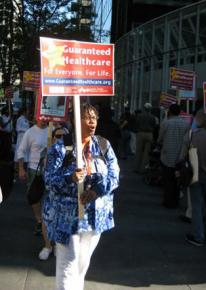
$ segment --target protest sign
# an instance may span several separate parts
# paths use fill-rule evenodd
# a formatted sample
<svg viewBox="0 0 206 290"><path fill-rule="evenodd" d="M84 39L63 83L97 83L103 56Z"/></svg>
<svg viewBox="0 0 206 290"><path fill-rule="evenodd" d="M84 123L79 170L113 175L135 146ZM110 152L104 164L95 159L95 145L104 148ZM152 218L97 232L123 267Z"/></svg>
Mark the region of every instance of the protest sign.
<svg viewBox="0 0 206 290"><path fill-rule="evenodd" d="M37 97L37 108L36 117L38 120L43 119L50 122L65 122L68 118L67 110L68 106L68 102L69 100L64 96L49 96L51 97L41 95L41 91L39 91L39 93Z"/></svg>
<svg viewBox="0 0 206 290"><path fill-rule="evenodd" d="M114 95L114 44L107 44L88 42L83 42L50 38L40 37L41 72L41 76L42 96L52 97L53 96L73 96L74 120L76 147L77 168L83 168L82 151L81 120L80 109L80 96L103 96ZM84 207L80 200L80 196L84 189L84 180L77 182L78 190L78 205L79 219L84 218Z"/></svg>
<svg viewBox="0 0 206 290"><path fill-rule="evenodd" d="M40 72L28 71L24 71L23 74L23 89L26 91L37 91L39 89L40 85Z"/></svg>
<svg viewBox="0 0 206 290"><path fill-rule="evenodd" d="M167 107L168 109L170 105L177 102L177 97L164 92L162 92L160 96L160 106L161 106L167 109Z"/></svg>
<svg viewBox="0 0 206 290"><path fill-rule="evenodd" d="M194 82L195 77L195 73L192 71L190 71L174 67L170 69L170 88L176 90L181 90L192 91L196 88L194 88L195 80Z"/></svg>
<svg viewBox="0 0 206 290"><path fill-rule="evenodd" d="M114 76L114 44L107 44L88 42L83 42L40 37L41 68L42 95L50 96L55 95L63 96L74 95L87 95L91 96L102 95L114 95L114 84L113 80Z"/></svg>
<svg viewBox="0 0 206 290"><path fill-rule="evenodd" d="M5 98L9 99L13 98L13 86L9 86L5 88Z"/></svg>

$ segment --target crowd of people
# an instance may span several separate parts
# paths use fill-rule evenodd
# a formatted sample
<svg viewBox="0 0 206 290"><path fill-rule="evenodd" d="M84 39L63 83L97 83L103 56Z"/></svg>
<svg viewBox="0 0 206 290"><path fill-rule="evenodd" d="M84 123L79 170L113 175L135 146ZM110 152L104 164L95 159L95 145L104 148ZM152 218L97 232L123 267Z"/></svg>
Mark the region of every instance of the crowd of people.
<svg viewBox="0 0 206 290"><path fill-rule="evenodd" d="M14 125L6 107L2 110L0 120L0 158L1 186L5 199L11 190L13 181L17 178L14 173L18 174L18 179L26 184L28 192L37 173L43 176L45 189L43 194L37 193L33 196L28 196L28 202L32 209L35 221L34 234L42 236L44 245L37 257L41 260L47 260L53 252L56 256L56 290L77 289L82 290L84 286L84 280L92 254L98 244L102 233L114 227L113 214L113 194L119 183L119 170L118 159L127 160L131 154L134 160L131 164L131 169L135 174L146 175L151 151L154 144L160 151L162 198L162 206L171 209L178 207L182 191L187 197L187 208L183 220L192 223L191 232L187 234L186 240L196 246L203 246L205 237L204 230L204 200L206 188L206 115L203 110L197 111L191 122L180 116L181 110L179 104L171 104L163 120L152 114L152 107L151 103L145 103L142 110L137 110L132 114L127 109L116 123L113 118L113 113L110 109L88 104L81 105L82 157L84 167L78 168L72 116L69 124L63 123L54 124L52 135L52 145L48 143L48 123L43 120L37 120L34 124L29 120L27 109L21 109ZM185 188L181 188L178 182L178 172L177 165L179 161L185 158L188 149L189 135L192 130L191 144L198 149L199 177L198 181ZM84 206L84 217L79 220L79 202ZM83 181L83 191L79 200L78 192L79 186ZM15 128L16 136L15 151L12 146L14 142L13 132Z"/></svg>
<svg viewBox="0 0 206 290"><path fill-rule="evenodd" d="M206 183L206 155L205 151L206 145L206 114L202 108L193 113L193 118L185 118L181 111L180 105L176 104L171 104L161 123L151 112L153 106L149 103L145 103L143 111L138 111L135 116L131 116L130 112L126 111L120 123L122 135L122 158L127 160L128 154L132 154L133 141L132 134L136 132L136 150L134 166L134 172L138 174L145 175L148 169L148 165L150 162L152 146L155 146L157 151L160 151L159 161L161 168L160 172L155 167L156 175L156 179L161 180L162 194L162 206L171 209L178 208L180 200L185 195L187 201L185 205L186 209L184 214L179 216L183 221L191 223L191 232L186 235L186 241L196 246L203 246L205 238L204 226ZM182 188L179 182L179 165L187 156L190 145L197 149L199 176L198 181Z"/></svg>
<svg viewBox="0 0 206 290"><path fill-rule="evenodd" d="M152 105L149 103L145 103L142 110L137 110L132 114L127 108L118 122L111 126L112 130L108 130L110 121L107 119L107 125L104 132L105 113L100 131L103 136L106 135L108 139L116 137L113 143L118 145L114 147L118 158L124 160L128 159L129 155L133 155L134 161L130 168L137 174L145 176L147 173L153 148L159 153L158 168L154 169L157 181L156 184L161 185L162 189L162 206L171 209L178 208L180 199L186 195L186 209L184 214L180 215L181 220L192 224L191 233L186 234L186 240L190 243L197 246L203 245L205 237L204 232L204 204L206 189L206 160L206 156L205 152L206 144L205 138L206 134L206 113L201 109L197 110L193 113L192 118L185 118L185 114L181 111L181 106L177 104L171 104L162 120L152 113ZM189 136L192 132L191 145L197 148L199 172L199 180L187 187L180 186L178 178L178 165L186 156L189 146Z"/></svg>

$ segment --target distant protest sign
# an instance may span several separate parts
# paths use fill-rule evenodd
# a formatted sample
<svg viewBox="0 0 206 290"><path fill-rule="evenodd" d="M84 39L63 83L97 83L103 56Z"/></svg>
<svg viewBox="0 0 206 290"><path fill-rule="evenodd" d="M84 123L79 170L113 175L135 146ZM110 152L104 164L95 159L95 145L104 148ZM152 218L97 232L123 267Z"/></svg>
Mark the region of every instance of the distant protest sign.
<svg viewBox="0 0 206 290"><path fill-rule="evenodd" d="M41 95L41 91L39 91L37 103L37 119L39 120L43 119L50 122L58 122L63 121L65 122L68 118L67 110L68 106L68 101L70 100L64 96L43 96Z"/></svg>
<svg viewBox="0 0 206 290"><path fill-rule="evenodd" d="M182 100L195 100L196 97L195 90L188 91L184 90L180 90L179 93L179 98Z"/></svg>
<svg viewBox="0 0 206 290"><path fill-rule="evenodd" d="M177 102L177 100L176 96L168 94L169 93L162 92L160 96L160 106L166 108L166 109L170 107L170 105Z"/></svg>
<svg viewBox="0 0 206 290"><path fill-rule="evenodd" d="M114 95L114 44L106 44L87 42L83 42L40 37L41 68L42 95L50 96L87 95L91 96L104 95Z"/></svg>
<svg viewBox="0 0 206 290"><path fill-rule="evenodd" d="M9 86L5 88L5 98L11 99L12 97L13 99L13 95L14 89L13 91L13 86Z"/></svg>
<svg viewBox="0 0 206 290"><path fill-rule="evenodd" d="M195 83L194 78L195 80L195 72L187 70L181 69L174 67L170 69L170 88L176 90L181 90L192 91L196 88L194 88Z"/></svg>
<svg viewBox="0 0 206 290"><path fill-rule="evenodd" d="M28 71L24 71L23 74L23 89L26 91L37 91L39 89L40 85L40 72Z"/></svg>

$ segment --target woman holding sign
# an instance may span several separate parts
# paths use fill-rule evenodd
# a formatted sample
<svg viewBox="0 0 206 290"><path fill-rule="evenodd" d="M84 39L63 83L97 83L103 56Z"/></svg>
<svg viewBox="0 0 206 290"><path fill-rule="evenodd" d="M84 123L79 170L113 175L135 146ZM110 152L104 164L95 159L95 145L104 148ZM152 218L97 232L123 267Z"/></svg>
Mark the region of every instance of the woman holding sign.
<svg viewBox="0 0 206 290"><path fill-rule="evenodd" d="M99 241L102 232L106 231L114 227L113 212L113 191L118 187L119 179L119 168L116 157L109 141L99 136L94 135L97 124L98 114L96 110L93 106L87 104L81 107L82 150L82 155L84 168L77 168L76 163L76 147L72 148L71 144L66 144L64 136L49 149L45 173L45 182L49 193L45 199L43 211L43 218L47 229L48 239L56 242L57 248L56 275L56 290L82 290L84 286L84 279L90 263L91 256ZM79 219L78 214L78 204L77 183L84 179L84 190L81 196L81 202L84 206L84 214L83 219Z"/></svg>

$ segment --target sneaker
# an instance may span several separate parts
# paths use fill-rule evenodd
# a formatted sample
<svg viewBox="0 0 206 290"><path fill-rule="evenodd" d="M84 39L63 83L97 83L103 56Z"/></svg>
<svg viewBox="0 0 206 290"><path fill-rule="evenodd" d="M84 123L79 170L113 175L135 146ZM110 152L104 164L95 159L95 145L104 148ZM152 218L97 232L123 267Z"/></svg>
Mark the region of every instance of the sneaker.
<svg viewBox="0 0 206 290"><path fill-rule="evenodd" d="M52 252L52 248L48 248L44 247L40 252L38 257L39 257L40 260L47 260Z"/></svg>
<svg viewBox="0 0 206 290"><path fill-rule="evenodd" d="M193 235L189 234L187 234L186 237L186 241L190 243L191 244L192 244L196 246L203 246L203 242L196 240Z"/></svg>
<svg viewBox="0 0 206 290"><path fill-rule="evenodd" d="M40 223L42 222L38 223L35 225L34 234L34 235L39 236L43 235L42 234L42 223Z"/></svg>

